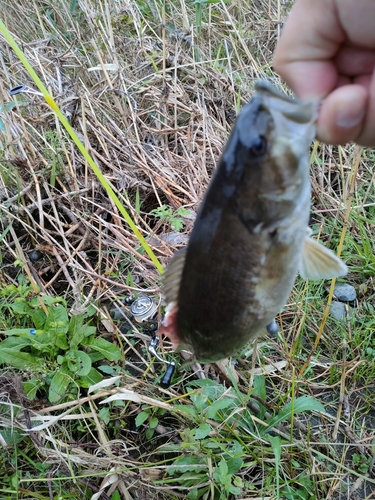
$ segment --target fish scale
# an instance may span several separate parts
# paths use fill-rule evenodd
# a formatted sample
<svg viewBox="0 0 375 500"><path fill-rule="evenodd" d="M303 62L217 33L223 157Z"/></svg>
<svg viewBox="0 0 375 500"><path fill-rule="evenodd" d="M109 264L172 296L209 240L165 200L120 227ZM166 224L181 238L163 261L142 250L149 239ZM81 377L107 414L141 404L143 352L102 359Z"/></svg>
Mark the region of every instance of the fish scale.
<svg viewBox="0 0 375 500"><path fill-rule="evenodd" d="M299 270L303 278L326 279L346 274L347 267L334 253L310 238L308 224L310 209L309 146L314 137L318 103L301 101L284 95L266 82L257 82L255 95L239 114L199 210L187 247L173 257L163 277L164 296L167 303L166 314L159 331L171 339L176 350L189 348L197 361L212 362L235 354L251 340L264 332L287 301Z"/></svg>

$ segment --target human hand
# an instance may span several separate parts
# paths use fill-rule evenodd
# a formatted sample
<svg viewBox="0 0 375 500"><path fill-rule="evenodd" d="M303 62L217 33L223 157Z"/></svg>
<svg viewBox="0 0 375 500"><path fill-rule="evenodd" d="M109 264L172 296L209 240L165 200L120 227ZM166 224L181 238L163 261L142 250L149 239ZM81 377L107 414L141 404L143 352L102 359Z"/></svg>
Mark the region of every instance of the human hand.
<svg viewBox="0 0 375 500"><path fill-rule="evenodd" d="M317 124L317 137L325 143L338 144L353 141L365 146L375 146L375 0L297 0L292 9L276 48L274 60L274 68L297 95L304 99L324 99L321 107Z"/></svg>

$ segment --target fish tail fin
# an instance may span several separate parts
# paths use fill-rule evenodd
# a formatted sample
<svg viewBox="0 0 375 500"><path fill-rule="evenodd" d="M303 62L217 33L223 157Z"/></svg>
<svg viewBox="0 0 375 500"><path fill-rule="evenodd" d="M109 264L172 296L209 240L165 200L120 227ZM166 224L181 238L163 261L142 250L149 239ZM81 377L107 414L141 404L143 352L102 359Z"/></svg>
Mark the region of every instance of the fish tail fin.
<svg viewBox="0 0 375 500"><path fill-rule="evenodd" d="M305 241L301 265L299 270L302 278L314 280L329 279L346 275L348 271L346 264L333 252L316 241L312 239L307 234Z"/></svg>

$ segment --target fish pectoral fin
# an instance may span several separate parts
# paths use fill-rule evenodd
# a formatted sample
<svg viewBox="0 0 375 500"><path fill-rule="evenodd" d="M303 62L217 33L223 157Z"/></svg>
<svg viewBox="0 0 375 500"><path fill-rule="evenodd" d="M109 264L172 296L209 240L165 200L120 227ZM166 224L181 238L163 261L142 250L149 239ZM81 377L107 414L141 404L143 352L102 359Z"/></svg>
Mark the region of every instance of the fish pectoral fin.
<svg viewBox="0 0 375 500"><path fill-rule="evenodd" d="M330 279L337 277L346 275L348 271L346 264L332 251L316 241L312 239L307 234L305 241L300 271L301 278L313 280Z"/></svg>
<svg viewBox="0 0 375 500"><path fill-rule="evenodd" d="M181 279L185 261L187 250L186 246L175 253L169 263L166 270L163 275L162 279L163 285L163 293L166 303L177 302Z"/></svg>

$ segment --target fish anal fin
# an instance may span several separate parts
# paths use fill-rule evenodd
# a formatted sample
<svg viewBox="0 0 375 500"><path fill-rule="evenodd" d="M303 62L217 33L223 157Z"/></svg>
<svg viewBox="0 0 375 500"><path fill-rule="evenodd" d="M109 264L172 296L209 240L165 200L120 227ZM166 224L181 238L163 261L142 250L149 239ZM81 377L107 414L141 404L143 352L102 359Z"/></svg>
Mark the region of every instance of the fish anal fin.
<svg viewBox="0 0 375 500"><path fill-rule="evenodd" d="M301 275L304 279L316 280L329 279L346 275L348 271L346 264L332 251L316 241L310 238L308 233L305 239L304 247L301 265L299 270Z"/></svg>
<svg viewBox="0 0 375 500"><path fill-rule="evenodd" d="M186 246L175 253L169 263L163 275L162 280L162 289L164 298L166 303L177 302L182 274L185 262L187 250Z"/></svg>

